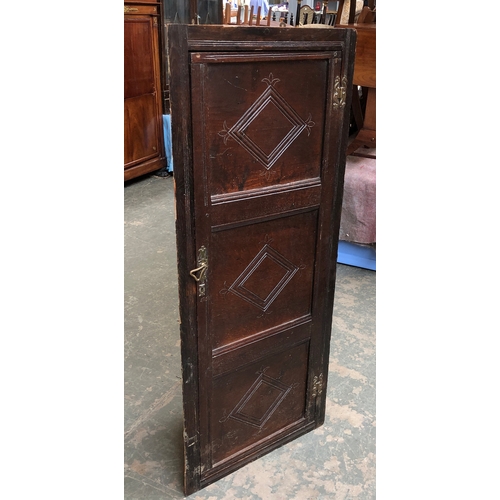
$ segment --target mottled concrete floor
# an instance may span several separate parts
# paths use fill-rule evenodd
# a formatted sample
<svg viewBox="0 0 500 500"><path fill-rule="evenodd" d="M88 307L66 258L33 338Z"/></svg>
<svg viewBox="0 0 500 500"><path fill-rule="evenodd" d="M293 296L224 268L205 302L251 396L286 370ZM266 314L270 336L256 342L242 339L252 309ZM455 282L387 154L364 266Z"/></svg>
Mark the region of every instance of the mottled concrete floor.
<svg viewBox="0 0 500 500"><path fill-rule="evenodd" d="M183 468L181 371L178 322L177 278L172 178L149 176L125 184L125 359L125 500L153 500L182 498L182 474ZM322 500L375 499L375 272L338 264L328 384L325 425L265 456L189 497L195 500L241 499L304 500Z"/></svg>

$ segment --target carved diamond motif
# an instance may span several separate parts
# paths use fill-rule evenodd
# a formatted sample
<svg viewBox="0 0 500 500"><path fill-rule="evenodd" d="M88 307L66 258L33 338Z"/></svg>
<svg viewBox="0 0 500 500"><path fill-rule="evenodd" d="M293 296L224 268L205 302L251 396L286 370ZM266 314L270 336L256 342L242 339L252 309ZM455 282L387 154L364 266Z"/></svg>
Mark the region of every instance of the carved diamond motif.
<svg viewBox="0 0 500 500"><path fill-rule="evenodd" d="M228 417L261 429L272 415L291 389L291 386L287 386L278 380L261 373Z"/></svg>
<svg viewBox="0 0 500 500"><path fill-rule="evenodd" d="M266 156L266 158L270 158L278 145L284 142L289 134L293 133L295 127L301 126L290 121L289 117L282 113L280 107L270 99L260 110L253 120L245 126L243 140L258 144L258 146ZM269 139L265 144L259 137L259 131L265 131Z"/></svg>
<svg viewBox="0 0 500 500"><path fill-rule="evenodd" d="M249 152L255 159L262 163L268 171L305 128L310 135L310 128L315 125L309 114L307 121L302 119L280 93L273 87L279 80L270 73L269 78L264 78L262 81L267 83L268 87L253 104L230 129L224 121L224 129L218 133L224 138L225 145L229 137L233 139ZM281 115L277 117L282 124L278 130L271 128L270 137L276 145L267 152L263 151L264 145L260 145L247 134L251 127L258 125L258 119L267 121L267 117L277 113Z"/></svg>
<svg viewBox="0 0 500 500"><path fill-rule="evenodd" d="M229 291L257 307L263 311L266 311L299 269L281 254L267 244L266 244L229 288ZM282 277L275 283L267 284L263 283L264 288L259 291L259 280L254 280L250 279L259 268L269 270L272 266L280 268L274 274Z"/></svg>

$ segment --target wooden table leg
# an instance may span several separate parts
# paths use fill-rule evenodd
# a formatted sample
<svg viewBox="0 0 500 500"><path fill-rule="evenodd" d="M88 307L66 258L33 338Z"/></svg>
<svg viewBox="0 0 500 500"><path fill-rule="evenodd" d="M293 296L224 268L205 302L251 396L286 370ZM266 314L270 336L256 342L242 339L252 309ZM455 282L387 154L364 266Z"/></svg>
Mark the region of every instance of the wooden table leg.
<svg viewBox="0 0 500 500"><path fill-rule="evenodd" d="M369 148L376 148L376 88L369 88L367 94L367 98L365 111L365 115L363 121L363 125L347 148L347 156L353 153L362 146ZM367 155L365 156L373 157L373 155Z"/></svg>

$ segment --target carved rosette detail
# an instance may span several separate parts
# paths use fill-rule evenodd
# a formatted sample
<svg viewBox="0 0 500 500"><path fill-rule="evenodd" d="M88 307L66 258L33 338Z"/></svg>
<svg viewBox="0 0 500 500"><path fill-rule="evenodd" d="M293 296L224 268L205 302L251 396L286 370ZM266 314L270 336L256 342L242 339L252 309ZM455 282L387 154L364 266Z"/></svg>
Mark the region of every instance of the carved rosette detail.
<svg viewBox="0 0 500 500"><path fill-rule="evenodd" d="M269 86L274 86L274 84L282 80L278 79L279 78L274 78L272 73L271 72L268 78L266 78L262 79L262 82L266 82L268 85Z"/></svg>
<svg viewBox="0 0 500 500"><path fill-rule="evenodd" d="M265 78L261 80L268 86L258 98L234 125L230 126L224 121L222 130L218 132L226 144L229 139L235 140L239 144L269 171L276 162L301 133L306 130L309 137L312 128L315 124L310 113L306 120L302 119L275 87L281 80L271 74ZM280 113L289 124L290 128L284 137L276 137L276 144L270 153L266 153L259 144L247 135L247 130L266 108Z"/></svg>
<svg viewBox="0 0 500 500"><path fill-rule="evenodd" d="M311 129L315 124L316 123L312 121L311 113L310 115L309 113L308 118L305 122L307 133L309 137Z"/></svg>

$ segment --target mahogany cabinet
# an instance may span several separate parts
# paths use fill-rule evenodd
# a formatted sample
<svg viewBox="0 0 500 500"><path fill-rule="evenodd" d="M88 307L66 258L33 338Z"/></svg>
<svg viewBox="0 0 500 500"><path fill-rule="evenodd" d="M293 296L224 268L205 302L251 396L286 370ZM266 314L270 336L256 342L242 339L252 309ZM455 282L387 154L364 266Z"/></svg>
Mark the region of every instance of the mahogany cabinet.
<svg viewBox="0 0 500 500"><path fill-rule="evenodd" d="M162 7L159 1L136 0L132 2L124 1L124 181L164 168L166 162L162 129L162 92L160 59L161 61L161 35Z"/></svg>

